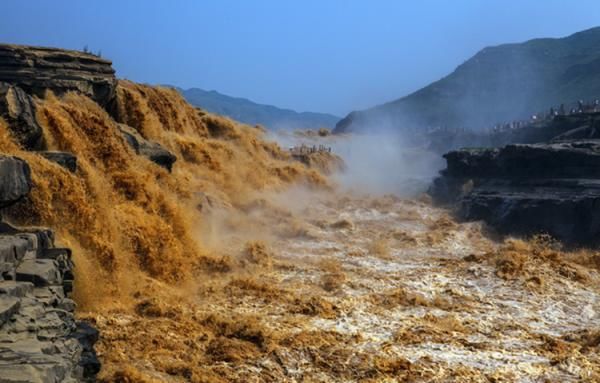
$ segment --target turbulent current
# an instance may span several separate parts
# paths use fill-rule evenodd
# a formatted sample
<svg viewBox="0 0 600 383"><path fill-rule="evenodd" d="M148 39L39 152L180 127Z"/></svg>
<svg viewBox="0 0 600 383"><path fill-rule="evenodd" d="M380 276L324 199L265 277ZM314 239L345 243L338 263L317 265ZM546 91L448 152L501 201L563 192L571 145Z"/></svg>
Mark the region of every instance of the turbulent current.
<svg viewBox="0 0 600 383"><path fill-rule="evenodd" d="M97 350L103 365L100 382L563 382L600 380L600 254L588 250L566 252L549 238L497 239L478 223L455 223L445 211L431 206L426 197L411 199L369 191L370 195L342 189L333 176L340 158L321 152L303 164L278 145L265 139L263 128L242 125L191 107L173 90L120 82L115 116L111 116L88 98L74 94L37 100L37 113L51 149L76 153L79 168L75 175L35 154L21 150L11 138L4 123L0 119L0 138L5 152L25 158L31 165L34 188L28 200L11 208L6 217L16 224L52 226L63 243L73 248L77 268L76 297L79 317L93 323L101 332ZM160 143L178 157L171 174L135 153L118 133L118 123L130 125L146 138Z"/></svg>

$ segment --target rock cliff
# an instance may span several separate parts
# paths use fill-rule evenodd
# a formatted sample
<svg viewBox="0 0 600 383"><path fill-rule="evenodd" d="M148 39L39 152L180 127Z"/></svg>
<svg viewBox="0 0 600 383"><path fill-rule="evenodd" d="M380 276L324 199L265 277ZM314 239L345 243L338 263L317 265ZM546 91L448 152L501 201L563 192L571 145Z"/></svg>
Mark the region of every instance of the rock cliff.
<svg viewBox="0 0 600 383"><path fill-rule="evenodd" d="M600 140L578 140L566 142L508 145L502 148L488 149L463 149L446 154L447 167L434 182L429 192L437 203L453 205L460 217L467 220L483 220L501 233L523 235L542 233L548 234L568 244L577 245L597 245L600 237L600 216L597 211L600 206Z"/></svg>
<svg viewBox="0 0 600 383"><path fill-rule="evenodd" d="M100 368L92 346L97 339L97 332L85 324L77 322L74 317L75 303L69 297L73 287L74 272L70 249L54 247L54 235L51 230L36 228L17 228L0 221L0 382L77 382L93 378ZM20 200L31 189L30 168L23 160L14 157L0 156L0 196L1 206L7 206Z"/></svg>
<svg viewBox="0 0 600 383"><path fill-rule="evenodd" d="M30 94L42 97L48 89L58 94L62 94L68 91L77 91L88 96L103 106L107 106L114 98L117 80L111 62L94 55L82 52L52 48L11 45L0 45L0 82L5 82L17 86Z"/></svg>
<svg viewBox="0 0 600 383"><path fill-rule="evenodd" d="M43 131L36 119L36 103L33 96L44 97L48 89L59 96L69 91L77 92L89 97L112 114L116 114L114 103L118 82L111 62L89 53L51 48L0 44L0 115L8 124L12 134L25 149L38 151L47 158L60 164L75 173L76 168L76 157L69 153L44 152L47 146ZM132 128L123 125L120 129L122 135L138 154L146 157L158 165L170 170L177 158L158 144L147 140Z"/></svg>
<svg viewBox="0 0 600 383"><path fill-rule="evenodd" d="M54 247L54 234L50 229L30 228L26 227L18 228L0 220L0 382L78 382L93 379L100 367L93 348L98 336L97 330L84 323L77 322L74 317L75 303L69 297L73 287L74 272L70 249ZM46 159L57 163L73 173L77 173L77 158L74 154L57 151L48 151L44 132L38 121L36 97L45 97L47 90L59 95L72 91L85 95L109 111L115 97L117 82L111 62L87 53L48 48L0 45L0 115L14 139L23 149L36 151ZM26 197L33 186L29 165L22 159L0 154L0 209L19 202L28 204Z"/></svg>

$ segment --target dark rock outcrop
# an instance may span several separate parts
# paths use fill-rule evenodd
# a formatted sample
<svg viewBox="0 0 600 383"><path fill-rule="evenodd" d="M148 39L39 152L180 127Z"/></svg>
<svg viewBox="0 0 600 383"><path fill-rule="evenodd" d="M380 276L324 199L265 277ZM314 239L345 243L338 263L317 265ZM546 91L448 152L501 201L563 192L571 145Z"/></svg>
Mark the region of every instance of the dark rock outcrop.
<svg viewBox="0 0 600 383"><path fill-rule="evenodd" d="M2 44L0 48L0 82L4 82L18 86L30 94L43 97L47 89L57 94L62 94L68 91L75 91L85 94L104 107L108 106L114 100L117 81L115 77L115 72L110 61L88 53L62 49Z"/></svg>
<svg viewBox="0 0 600 383"><path fill-rule="evenodd" d="M45 143L42 129L37 122L35 114L35 104L31 96L18 87L4 82L0 82L0 116L7 122L12 133L23 147L30 150L39 150L45 148Z"/></svg>
<svg viewBox="0 0 600 383"><path fill-rule="evenodd" d="M134 149L136 153L146 157L158 165L163 167L169 171L171 171L173 165L177 158L176 156L157 143L147 140L138 133L134 128L124 124L119 124L119 130L129 145Z"/></svg>
<svg viewBox="0 0 600 383"><path fill-rule="evenodd" d="M18 201L26 195L28 194L32 186L30 168L26 162L16 157L6 156L0 155L0 208L8 206Z"/></svg>
<svg viewBox="0 0 600 383"><path fill-rule="evenodd" d="M65 168L71 172L76 172L77 168L77 157L72 154L67 152L51 151L43 151L38 153L50 161L54 162Z"/></svg>
<svg viewBox="0 0 600 383"><path fill-rule="evenodd" d="M594 140L541 144L509 145L499 149L465 149L446 153L447 167L429 190L435 202L454 206L459 217L466 220L483 220L501 233L523 235L546 233L570 245L594 245L600 243L600 141Z"/></svg>

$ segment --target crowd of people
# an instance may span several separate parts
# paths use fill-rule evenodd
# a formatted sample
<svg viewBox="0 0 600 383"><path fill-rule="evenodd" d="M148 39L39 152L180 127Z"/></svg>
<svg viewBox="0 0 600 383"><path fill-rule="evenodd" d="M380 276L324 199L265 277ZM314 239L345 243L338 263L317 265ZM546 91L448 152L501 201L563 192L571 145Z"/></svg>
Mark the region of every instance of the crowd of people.
<svg viewBox="0 0 600 383"><path fill-rule="evenodd" d="M320 152L327 152L331 153L331 147L330 147L323 145L318 145L308 146L304 144L303 144L299 146L290 147L289 149L292 155L308 154Z"/></svg>
<svg viewBox="0 0 600 383"><path fill-rule="evenodd" d="M517 120L507 123L501 124L497 124L490 129L492 133L496 133L520 129L531 125L537 122L550 120L558 116L563 116L579 114L600 112L600 99L596 99L592 102L585 102L581 99L567 110L567 107L563 104L556 108L553 106L547 111L535 114L528 120Z"/></svg>
<svg viewBox="0 0 600 383"><path fill-rule="evenodd" d="M600 112L600 100L596 99L591 101L580 100L576 103L570 106L561 105L557 107L551 106L549 110L531 115L530 119L514 120L510 122L496 124L483 130L490 134L495 134L523 129L531 126L537 123L550 120L558 116L565 116L586 113L596 113ZM433 133L441 131L454 134L465 133L469 129L463 128L452 128L440 126L438 127L432 127L427 130L428 133Z"/></svg>

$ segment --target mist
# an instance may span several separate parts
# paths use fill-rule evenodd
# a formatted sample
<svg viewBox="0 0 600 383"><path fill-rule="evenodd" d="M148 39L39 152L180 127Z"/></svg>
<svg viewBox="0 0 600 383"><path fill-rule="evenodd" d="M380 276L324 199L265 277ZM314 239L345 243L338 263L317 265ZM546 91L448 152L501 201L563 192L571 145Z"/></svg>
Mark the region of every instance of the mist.
<svg viewBox="0 0 600 383"><path fill-rule="evenodd" d="M414 138L408 133L390 129L385 129L369 134L358 133L326 136L327 137L301 135L285 132L271 132L268 138L276 141L285 148L289 148L303 144L308 146L319 145L331 147L332 153L341 157L345 164L345 168L333 175L334 181L346 191L374 194L393 194L405 197L414 197L426 191L431 181L446 164L441 155L427 149L423 143L415 142Z"/></svg>
<svg viewBox="0 0 600 383"><path fill-rule="evenodd" d="M412 147L406 144L402 136L394 133L379 133L371 135L361 134L354 135L332 142L332 150L343 158L347 168L336 175L335 179L344 187L353 191L366 192L376 194L394 194L406 197L413 197L425 191L433 178L444 165L442 157L421 147Z"/></svg>

